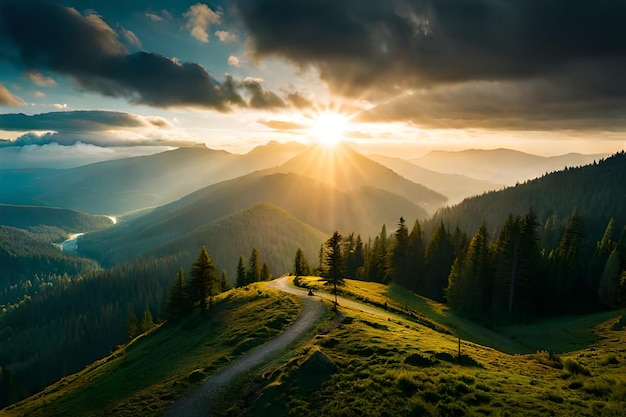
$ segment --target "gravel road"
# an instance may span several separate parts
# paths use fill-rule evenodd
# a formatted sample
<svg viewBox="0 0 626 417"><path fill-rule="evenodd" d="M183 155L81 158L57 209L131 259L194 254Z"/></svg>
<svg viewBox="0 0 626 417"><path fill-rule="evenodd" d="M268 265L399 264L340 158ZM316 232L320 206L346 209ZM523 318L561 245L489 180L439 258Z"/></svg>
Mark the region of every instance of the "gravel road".
<svg viewBox="0 0 626 417"><path fill-rule="evenodd" d="M164 413L164 417L209 417L212 405L226 387L236 379L249 374L251 370L278 357L288 345L307 332L324 313L324 306L317 297L308 297L306 291L294 287L289 284L289 277L281 277L267 284L271 287L298 296L303 303L303 309L301 314L293 324L277 337L266 343L239 357L230 364L210 377L200 386L193 389L168 407Z"/></svg>

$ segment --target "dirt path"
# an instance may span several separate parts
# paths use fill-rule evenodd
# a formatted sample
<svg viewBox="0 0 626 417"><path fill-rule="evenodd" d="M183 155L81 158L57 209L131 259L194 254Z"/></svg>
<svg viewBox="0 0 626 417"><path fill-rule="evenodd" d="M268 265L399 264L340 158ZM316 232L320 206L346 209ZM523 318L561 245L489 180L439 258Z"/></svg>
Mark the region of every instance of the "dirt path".
<svg viewBox="0 0 626 417"><path fill-rule="evenodd" d="M306 291L291 286L288 281L290 277L281 277L268 284L271 287L300 297L304 306L301 314L291 326L276 338L253 350L239 357L229 365L208 378L202 385L192 390L167 408L164 414L165 417L207 417L214 402L228 384L241 377L249 374L251 370L278 357L288 345L307 332L324 313L324 306L317 297L308 297Z"/></svg>

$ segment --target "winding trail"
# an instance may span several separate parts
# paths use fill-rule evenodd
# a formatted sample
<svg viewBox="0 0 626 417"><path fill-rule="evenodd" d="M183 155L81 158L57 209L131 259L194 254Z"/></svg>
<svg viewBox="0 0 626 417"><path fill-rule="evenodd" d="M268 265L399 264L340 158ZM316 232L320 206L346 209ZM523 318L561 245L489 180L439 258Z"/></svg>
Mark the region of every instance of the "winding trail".
<svg viewBox="0 0 626 417"><path fill-rule="evenodd" d="M288 345L311 329L315 322L322 317L325 307L318 297L308 297L306 291L296 288L289 284L289 276L284 276L269 283L268 286L299 297L303 303L303 309L299 317L293 324L277 337L234 360L231 364L212 375L201 385L193 389L168 407L164 413L164 417L207 417L214 402L226 387L235 380L250 373L253 369L278 357Z"/></svg>

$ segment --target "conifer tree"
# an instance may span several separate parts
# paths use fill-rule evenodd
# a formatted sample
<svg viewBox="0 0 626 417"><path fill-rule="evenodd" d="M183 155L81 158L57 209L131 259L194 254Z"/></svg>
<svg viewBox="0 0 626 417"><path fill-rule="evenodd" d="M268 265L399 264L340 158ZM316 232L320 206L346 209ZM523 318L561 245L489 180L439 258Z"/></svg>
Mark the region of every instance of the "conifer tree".
<svg viewBox="0 0 626 417"><path fill-rule="evenodd" d="M144 312L143 318L141 322L141 331L142 333L147 331L151 329L154 325L153 317L149 308L147 308Z"/></svg>
<svg viewBox="0 0 626 417"><path fill-rule="evenodd" d="M184 270L181 266L176 276L175 280L170 289L166 303L166 308L168 313L175 318L177 318L189 313L188 297L186 293L187 290L184 275Z"/></svg>
<svg viewBox="0 0 626 417"><path fill-rule="evenodd" d="M296 276L305 276L310 275L310 269L306 258L302 249L298 248L296 252L294 263L294 272Z"/></svg>
<svg viewBox="0 0 626 417"><path fill-rule="evenodd" d="M212 297L215 293L217 281L217 275L216 268L207 251L205 246L203 245L196 261L192 264L191 271L191 279L189 285L189 300L192 306L198 305L202 313L206 313L212 304ZM207 298L209 299L208 305Z"/></svg>
<svg viewBox="0 0 626 417"><path fill-rule="evenodd" d="M407 270L407 288L413 291L419 292L423 290L424 262L425 250L423 238L423 234L420 223L417 219L409 235L407 253L408 251Z"/></svg>
<svg viewBox="0 0 626 417"><path fill-rule="evenodd" d="M236 270L236 287L241 287L247 285L247 274L244 265L245 261L243 256L240 256Z"/></svg>
<svg viewBox="0 0 626 417"><path fill-rule="evenodd" d="M450 274L447 292L447 300L450 306L462 314L475 320L479 319L488 312L490 289L490 283L492 279L491 272L489 244L484 221L481 226L470 242L467 251L459 254L454 263Z"/></svg>
<svg viewBox="0 0 626 417"><path fill-rule="evenodd" d="M398 227L395 233L395 245L393 248L391 258L391 267L392 281L408 288L408 272L409 238L409 233L405 223L405 219L401 217L398 224Z"/></svg>
<svg viewBox="0 0 626 417"><path fill-rule="evenodd" d="M222 269L219 288L220 286L220 292L224 292L229 290L230 288L228 282L226 269Z"/></svg>
<svg viewBox="0 0 626 417"><path fill-rule="evenodd" d="M136 337L138 335L140 331L139 322L137 315L133 312L131 311L128 318L126 328L127 338L129 341Z"/></svg>
<svg viewBox="0 0 626 417"><path fill-rule="evenodd" d="M272 280L273 276L267 264L265 263L263 263L261 270L260 280L263 281L268 281Z"/></svg>
<svg viewBox="0 0 626 417"><path fill-rule="evenodd" d="M247 282L250 283L257 282L261 280L261 272L262 266L258 250L255 248L253 248L251 254L249 264L249 269L247 273L248 275Z"/></svg>
<svg viewBox="0 0 626 417"><path fill-rule="evenodd" d="M424 276L423 290L422 295L442 302L444 298L444 291L448 283L448 278L453 264L456 257L454 244L451 236L442 222L439 227L433 231L433 235L425 251L425 256L426 270Z"/></svg>
<svg viewBox="0 0 626 417"><path fill-rule="evenodd" d="M337 230L335 231L330 239L328 239L325 245L327 249L325 262L327 266L328 276L334 288L335 300L335 305L337 305L337 286L343 282L344 262L342 247L342 237Z"/></svg>

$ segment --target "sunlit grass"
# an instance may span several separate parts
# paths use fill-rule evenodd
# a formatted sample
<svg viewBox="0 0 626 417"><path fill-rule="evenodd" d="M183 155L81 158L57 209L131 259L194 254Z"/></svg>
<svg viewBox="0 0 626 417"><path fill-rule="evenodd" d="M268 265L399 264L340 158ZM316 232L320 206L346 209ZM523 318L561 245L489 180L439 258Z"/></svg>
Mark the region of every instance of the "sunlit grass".
<svg viewBox="0 0 626 417"><path fill-rule="evenodd" d="M2 411L1 415L14 416L101 416L107 415L124 416L158 415L175 399L187 390L230 362L236 357L276 336L298 316L301 306L294 297L278 291L266 288L264 284L257 284L229 291L216 297L216 305L205 319L197 313L178 323L167 323L78 373L64 378L38 394Z"/></svg>
<svg viewBox="0 0 626 417"><path fill-rule="evenodd" d="M322 337L316 339L299 351L293 360L264 380L268 387L256 402L235 405L223 415L282 416L369 416L388 415L393 416L506 415L543 416L547 415L606 416L621 416L626 403L626 338L624 331L610 330L613 318L594 328L602 338L586 349L561 355L550 355L564 366L559 367L547 362L548 353L512 355L474 343L462 340L460 362L458 355L458 337L423 326L409 316L402 317L392 312L390 306L395 300L386 297L376 284L348 281L343 290L362 297L369 296L377 304L386 302L390 311L355 308L340 300L341 322ZM320 352L336 365L334 372L321 372L322 368L310 360L311 352ZM302 383L317 374L316 385L307 389ZM302 280L312 286L323 285L317 278L307 277ZM447 312L435 304L431 318ZM416 310L418 305L408 305Z"/></svg>

